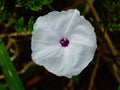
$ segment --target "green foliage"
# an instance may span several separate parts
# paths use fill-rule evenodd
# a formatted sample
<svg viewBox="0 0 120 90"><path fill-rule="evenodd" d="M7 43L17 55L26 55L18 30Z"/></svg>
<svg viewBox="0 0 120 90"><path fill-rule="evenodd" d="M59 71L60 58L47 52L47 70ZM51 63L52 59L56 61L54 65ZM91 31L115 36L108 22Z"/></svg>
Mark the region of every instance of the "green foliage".
<svg viewBox="0 0 120 90"><path fill-rule="evenodd" d="M2 84L0 84L0 90L6 90Z"/></svg>
<svg viewBox="0 0 120 90"><path fill-rule="evenodd" d="M16 24L15 29L18 33L22 33L23 29L24 22L24 18L22 17L16 21Z"/></svg>
<svg viewBox="0 0 120 90"><path fill-rule="evenodd" d="M26 11L29 9L33 11L37 11L41 9L42 9L43 5L46 5L52 2L54 0L14 0L14 2L13 6L10 6L13 8L10 8L9 4L8 6L7 3L8 2L4 0L0 0L0 25L2 25L6 27L7 28L11 28L11 27L15 29L18 33L26 32L30 32L31 33L33 29L34 17L32 16L31 15L29 19L28 16L23 16L21 12L19 15L19 11L16 9L20 9L18 7L22 8L22 10L23 8L25 12ZM8 10L12 10L13 9L13 11L12 12ZM26 19L27 17L27 21ZM19 17L21 18L18 18Z"/></svg>
<svg viewBox="0 0 120 90"><path fill-rule="evenodd" d="M15 23L15 19L13 18L9 18L8 23L5 24L6 27L10 27L11 26Z"/></svg>
<svg viewBox="0 0 120 90"><path fill-rule="evenodd" d="M110 31L116 30L120 31L120 23L116 24L117 23L111 23L111 21L108 25Z"/></svg>
<svg viewBox="0 0 120 90"><path fill-rule="evenodd" d="M9 19L11 15L11 13L6 10L2 10L1 12L0 10L0 23L3 22L4 22L4 21Z"/></svg>
<svg viewBox="0 0 120 90"><path fill-rule="evenodd" d="M120 85L119 83L118 90L120 90Z"/></svg>
<svg viewBox="0 0 120 90"><path fill-rule="evenodd" d="M33 29L34 19L34 17L32 15L31 18L29 20L27 25L24 24L24 18L23 17L19 18L16 22L15 29L18 33L27 32L27 31L31 33Z"/></svg>
<svg viewBox="0 0 120 90"><path fill-rule="evenodd" d="M43 5L44 5L48 4L52 2L52 0L16 0L16 7L27 7L25 8L30 9L34 11L37 11L41 9Z"/></svg>
<svg viewBox="0 0 120 90"><path fill-rule="evenodd" d="M105 6L105 9L107 13L106 12L106 17L107 21L106 19L107 23L107 28L111 31L115 30L120 31L120 22L119 24L120 17L119 13L120 5L120 0L117 1L117 2L110 0L106 0L106 2L104 6Z"/></svg>
<svg viewBox="0 0 120 90"><path fill-rule="evenodd" d="M117 11L115 10L119 9L120 5L120 1L118 0L117 2L110 0L106 0L105 7L111 11L112 12Z"/></svg>
<svg viewBox="0 0 120 90"><path fill-rule="evenodd" d="M73 76L72 79L75 84L79 84L79 80L78 76Z"/></svg>
<svg viewBox="0 0 120 90"><path fill-rule="evenodd" d="M28 31L31 32L32 32L33 28L34 21L34 17L32 15L30 19L29 18L28 27Z"/></svg>
<svg viewBox="0 0 120 90"><path fill-rule="evenodd" d="M7 51L4 44L3 45L2 41L0 37L0 64L2 72L4 75L7 83L9 87L9 90L24 90L24 89L20 80L14 67L13 64L10 59ZM0 90L2 89L1 87Z"/></svg>
<svg viewBox="0 0 120 90"><path fill-rule="evenodd" d="M0 0L0 11L4 9L4 1L2 0Z"/></svg>

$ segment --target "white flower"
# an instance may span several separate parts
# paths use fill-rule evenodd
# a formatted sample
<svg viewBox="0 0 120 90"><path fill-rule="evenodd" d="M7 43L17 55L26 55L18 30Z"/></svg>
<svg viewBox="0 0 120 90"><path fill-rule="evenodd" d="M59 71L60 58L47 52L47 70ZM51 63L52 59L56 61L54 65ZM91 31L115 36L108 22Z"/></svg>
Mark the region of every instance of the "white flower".
<svg viewBox="0 0 120 90"><path fill-rule="evenodd" d="M44 16L40 16L36 21L33 28L34 28L32 39L32 45L31 43L32 53L32 58L34 62L42 66L43 66L49 71L59 76L64 76L70 78L75 75L78 75L90 62L93 59L95 51L97 47L96 42L96 37L93 26L82 16L80 16L80 12L76 9L71 9L67 11L63 11L59 12L55 11L51 12Z"/></svg>

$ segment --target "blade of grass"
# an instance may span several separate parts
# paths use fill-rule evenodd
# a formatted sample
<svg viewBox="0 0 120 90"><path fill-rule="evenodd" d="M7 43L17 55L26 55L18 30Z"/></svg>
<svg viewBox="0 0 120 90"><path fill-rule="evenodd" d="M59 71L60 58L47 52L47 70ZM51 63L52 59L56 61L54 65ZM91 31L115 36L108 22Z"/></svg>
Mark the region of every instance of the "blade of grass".
<svg viewBox="0 0 120 90"><path fill-rule="evenodd" d="M2 41L0 37L0 65L2 72L4 75L9 88L9 90L24 90L24 89L18 75L17 74L17 73L14 67L12 62L11 61L7 51L6 50L5 46Z"/></svg>
<svg viewBox="0 0 120 90"><path fill-rule="evenodd" d="M0 84L0 90L6 90L2 84Z"/></svg>
<svg viewBox="0 0 120 90"><path fill-rule="evenodd" d="M118 90L120 90L120 85L119 83Z"/></svg>

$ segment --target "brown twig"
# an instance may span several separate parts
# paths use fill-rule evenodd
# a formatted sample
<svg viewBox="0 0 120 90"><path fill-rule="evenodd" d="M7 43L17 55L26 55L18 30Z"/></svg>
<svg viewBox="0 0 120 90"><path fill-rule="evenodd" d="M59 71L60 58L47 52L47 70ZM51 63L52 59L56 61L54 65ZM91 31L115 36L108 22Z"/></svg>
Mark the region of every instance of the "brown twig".
<svg viewBox="0 0 120 90"><path fill-rule="evenodd" d="M56 9L50 4L47 5L47 6L51 11L55 11Z"/></svg>
<svg viewBox="0 0 120 90"><path fill-rule="evenodd" d="M104 27L102 27L100 28L102 33L104 33L105 36L104 36L109 47L113 55L114 56L118 54L118 52L115 48L115 47L112 42L108 34L107 35L107 31L106 33ZM98 23L101 22L101 19L100 19L98 14L93 5L92 0L87 0L87 4L88 4L92 12L95 17L95 18Z"/></svg>
<svg viewBox="0 0 120 90"><path fill-rule="evenodd" d="M110 71L117 81L119 84L120 82L120 67L115 63L114 62L112 58L108 57L102 56L102 58L109 68Z"/></svg>
<svg viewBox="0 0 120 90"><path fill-rule="evenodd" d="M1 34L0 37L3 38L7 37L11 37L24 36L31 35L31 33L29 32L23 32L19 34L20 33L15 32L14 33L6 34Z"/></svg>
<svg viewBox="0 0 120 90"><path fill-rule="evenodd" d="M11 54L12 52L13 54L14 55L10 56L11 61L15 60L18 56L19 54L19 50L18 46L16 42L13 38L9 37L9 39L8 43L6 47L7 50L10 50ZM11 47L14 46L14 49Z"/></svg>
<svg viewBox="0 0 120 90"><path fill-rule="evenodd" d="M64 90L74 90L73 84L73 80L71 78L70 81L68 83L67 87L64 88Z"/></svg>
<svg viewBox="0 0 120 90"><path fill-rule="evenodd" d="M118 52L112 42L108 34L107 35L107 31L106 33L105 30L103 26L101 27L100 28L101 32L104 33L104 37L110 49L113 56L115 56L119 53ZM95 67L94 67L91 78L90 77L91 84L90 82L88 90L92 90L93 84L94 84L94 80L98 66L99 61L100 57L100 55L98 54ZM98 23L101 22L101 19L100 19L98 14L93 5L92 1L91 0L87 0L87 4L89 5L90 9L92 12L95 18ZM114 72L112 73L116 74L114 76L118 79L119 79L118 75Z"/></svg>
<svg viewBox="0 0 120 90"><path fill-rule="evenodd" d="M25 72L32 66L36 64L32 61L29 62L23 66L25 67L21 68L23 69L18 72L20 74L26 73Z"/></svg>
<svg viewBox="0 0 120 90"><path fill-rule="evenodd" d="M101 55L101 51L100 53L98 53L95 65L90 78L90 82L88 88L88 90L92 90L94 83L94 81L98 67L99 67L99 63Z"/></svg>

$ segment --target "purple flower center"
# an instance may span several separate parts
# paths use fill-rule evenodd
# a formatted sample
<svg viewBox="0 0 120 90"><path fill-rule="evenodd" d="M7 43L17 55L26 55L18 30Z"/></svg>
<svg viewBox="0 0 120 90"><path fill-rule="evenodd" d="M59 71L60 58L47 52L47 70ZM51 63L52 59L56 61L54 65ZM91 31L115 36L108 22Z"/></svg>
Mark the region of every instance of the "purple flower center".
<svg viewBox="0 0 120 90"><path fill-rule="evenodd" d="M67 38L63 38L59 41L62 47L67 47L69 43L69 40Z"/></svg>

